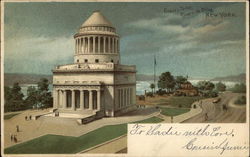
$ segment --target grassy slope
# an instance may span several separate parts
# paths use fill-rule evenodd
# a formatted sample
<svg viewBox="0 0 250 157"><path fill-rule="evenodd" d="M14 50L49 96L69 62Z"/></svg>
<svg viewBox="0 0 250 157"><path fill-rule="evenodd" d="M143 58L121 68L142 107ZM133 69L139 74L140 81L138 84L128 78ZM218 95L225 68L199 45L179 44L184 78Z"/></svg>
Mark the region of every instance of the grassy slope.
<svg viewBox="0 0 250 157"><path fill-rule="evenodd" d="M190 111L190 109L184 108L167 108L161 107L161 114L168 116L176 116Z"/></svg>
<svg viewBox="0 0 250 157"><path fill-rule="evenodd" d="M201 97L196 97L180 96L173 96L166 100L165 100L164 104L163 102L158 105L170 105L174 107L178 107L180 105L185 108L190 108L193 102L197 101L198 100L203 98Z"/></svg>
<svg viewBox="0 0 250 157"><path fill-rule="evenodd" d="M110 140L125 134L127 133L127 124L120 124L118 125L113 125L105 126L88 133L78 137L65 136L55 135L47 135L19 144L16 145L5 149L5 153L8 154L40 154L38 153L45 154L65 154L76 153L94 146ZM153 118L151 118L145 120L135 122L137 123L157 123L163 121L162 119L155 117L151 117Z"/></svg>
<svg viewBox="0 0 250 157"><path fill-rule="evenodd" d="M21 113L14 113L12 114L4 115L4 120L6 120L10 119L15 116Z"/></svg>

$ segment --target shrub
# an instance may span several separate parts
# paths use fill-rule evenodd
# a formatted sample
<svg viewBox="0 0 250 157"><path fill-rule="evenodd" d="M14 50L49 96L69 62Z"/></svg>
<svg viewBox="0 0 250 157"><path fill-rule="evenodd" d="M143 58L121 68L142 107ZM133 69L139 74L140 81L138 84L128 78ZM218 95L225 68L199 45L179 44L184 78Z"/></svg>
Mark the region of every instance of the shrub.
<svg viewBox="0 0 250 157"><path fill-rule="evenodd" d="M202 94L204 97L217 97L218 96L218 92L214 90L212 91L203 91Z"/></svg>
<svg viewBox="0 0 250 157"><path fill-rule="evenodd" d="M154 96L152 92L147 92L146 95L148 97L153 97Z"/></svg>
<svg viewBox="0 0 250 157"><path fill-rule="evenodd" d="M161 96L165 94L166 94L168 93L164 90L160 89L157 91L156 92L157 95L161 95Z"/></svg>
<svg viewBox="0 0 250 157"><path fill-rule="evenodd" d="M239 97L238 97L237 101L236 99L234 103L240 105L245 105L246 103L246 96L241 96Z"/></svg>
<svg viewBox="0 0 250 157"><path fill-rule="evenodd" d="M217 97L218 96L218 92L216 91L210 91L209 93L209 97Z"/></svg>
<svg viewBox="0 0 250 157"><path fill-rule="evenodd" d="M139 98L139 100L145 100L145 96L144 95L140 95Z"/></svg>
<svg viewBox="0 0 250 157"><path fill-rule="evenodd" d="M243 83L239 84L235 84L235 85L231 90L232 92L237 93L246 93L246 85Z"/></svg>

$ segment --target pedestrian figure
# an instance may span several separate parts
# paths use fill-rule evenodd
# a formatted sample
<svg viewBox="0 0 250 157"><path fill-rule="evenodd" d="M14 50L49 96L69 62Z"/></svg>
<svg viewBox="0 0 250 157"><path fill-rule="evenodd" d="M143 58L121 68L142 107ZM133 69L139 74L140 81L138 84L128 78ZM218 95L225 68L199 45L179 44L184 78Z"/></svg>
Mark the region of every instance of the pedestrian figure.
<svg viewBox="0 0 250 157"><path fill-rule="evenodd" d="M206 112L205 117L205 121L209 120L208 119L208 114Z"/></svg>
<svg viewBox="0 0 250 157"><path fill-rule="evenodd" d="M32 117L30 114L29 118L31 121L31 117Z"/></svg>
<svg viewBox="0 0 250 157"><path fill-rule="evenodd" d="M17 138L15 134L14 137L14 142L17 143Z"/></svg>
<svg viewBox="0 0 250 157"><path fill-rule="evenodd" d="M14 135L10 134L11 138L10 136L11 140L12 143L13 140L13 136Z"/></svg>
<svg viewBox="0 0 250 157"><path fill-rule="evenodd" d="M173 123L173 116L171 116L171 123Z"/></svg>
<svg viewBox="0 0 250 157"><path fill-rule="evenodd" d="M19 126L17 124L16 127L17 132L19 132Z"/></svg>

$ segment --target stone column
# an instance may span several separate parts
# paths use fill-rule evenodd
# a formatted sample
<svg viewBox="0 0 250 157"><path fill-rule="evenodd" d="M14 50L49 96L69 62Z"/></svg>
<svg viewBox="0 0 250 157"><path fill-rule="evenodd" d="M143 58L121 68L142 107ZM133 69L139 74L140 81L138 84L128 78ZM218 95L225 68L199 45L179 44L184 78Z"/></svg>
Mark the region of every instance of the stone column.
<svg viewBox="0 0 250 157"><path fill-rule="evenodd" d="M67 91L65 89L63 92L63 108L66 109L67 107Z"/></svg>
<svg viewBox="0 0 250 157"><path fill-rule="evenodd" d="M83 51L83 38L80 38L80 52L82 55Z"/></svg>
<svg viewBox="0 0 250 157"><path fill-rule="evenodd" d="M103 53L106 53L106 37L103 37Z"/></svg>
<svg viewBox="0 0 250 157"><path fill-rule="evenodd" d="M80 90L80 109L83 110L84 106L83 100L84 96L84 91L82 90Z"/></svg>
<svg viewBox="0 0 250 157"><path fill-rule="evenodd" d="M116 53L118 53L118 37L116 40Z"/></svg>
<svg viewBox="0 0 250 157"><path fill-rule="evenodd" d="M110 43L111 38L109 36L108 39L108 53L111 53L111 41Z"/></svg>
<svg viewBox="0 0 250 157"><path fill-rule="evenodd" d="M62 90L59 90L59 105L57 106L62 107L63 103L62 105L63 101L63 95Z"/></svg>
<svg viewBox="0 0 250 157"><path fill-rule="evenodd" d="M99 111L101 108L101 91L99 90L97 90L97 110Z"/></svg>
<svg viewBox="0 0 250 157"><path fill-rule="evenodd" d="M116 49L117 45L116 46L117 42L116 44L116 38L114 38L114 49L113 53L116 53Z"/></svg>
<svg viewBox="0 0 250 157"><path fill-rule="evenodd" d="M123 89L121 89L121 107L123 107Z"/></svg>
<svg viewBox="0 0 250 157"><path fill-rule="evenodd" d="M89 90L89 110L93 110L93 104L92 101L93 103L92 96L92 90Z"/></svg>
<svg viewBox="0 0 250 157"><path fill-rule="evenodd" d="M82 53L81 52L81 38L79 38L79 44L78 48L79 46L78 54Z"/></svg>
<svg viewBox="0 0 250 157"><path fill-rule="evenodd" d="M129 87L127 90L127 105L131 104L129 102Z"/></svg>
<svg viewBox="0 0 250 157"><path fill-rule="evenodd" d="M82 53L85 53L85 48L86 44L85 41L85 37L82 38L83 42L82 40L83 44L82 49Z"/></svg>
<svg viewBox="0 0 250 157"><path fill-rule="evenodd" d="M75 54L77 54L77 39L75 39Z"/></svg>
<svg viewBox="0 0 250 157"><path fill-rule="evenodd" d="M124 103L123 101L124 106L126 106L126 89L124 89L123 94L124 100L123 98Z"/></svg>
<svg viewBox="0 0 250 157"><path fill-rule="evenodd" d="M112 38L112 53L114 53L115 41L114 43L115 39L116 38Z"/></svg>
<svg viewBox="0 0 250 157"><path fill-rule="evenodd" d="M100 53L100 36L98 36L98 53Z"/></svg>
<svg viewBox="0 0 250 157"><path fill-rule="evenodd" d="M88 38L88 44L87 53L90 53L90 37L86 37Z"/></svg>
<svg viewBox="0 0 250 157"><path fill-rule="evenodd" d="M119 102L119 108L121 108L122 104L122 96L121 89L119 89L119 99L120 97Z"/></svg>
<svg viewBox="0 0 250 157"><path fill-rule="evenodd" d="M54 89L54 93L53 97L54 95L53 100L53 108L57 108L58 104L57 99L58 101L58 90Z"/></svg>
<svg viewBox="0 0 250 157"><path fill-rule="evenodd" d="M80 39L79 38L77 39L78 43L77 54L79 54L80 46Z"/></svg>
<svg viewBox="0 0 250 157"><path fill-rule="evenodd" d="M71 91L72 95L72 100L71 98L72 102L71 100L71 106L72 110L75 110L75 91L73 90Z"/></svg>
<svg viewBox="0 0 250 157"><path fill-rule="evenodd" d="M93 38L93 53L96 53L95 46L95 41L96 37L94 35Z"/></svg>
<svg viewBox="0 0 250 157"><path fill-rule="evenodd" d="M78 37L76 40L77 45L76 50L76 54L78 54L79 45L78 41Z"/></svg>
<svg viewBox="0 0 250 157"><path fill-rule="evenodd" d="M117 40L117 53L119 53L119 48L120 50L119 43L119 37Z"/></svg>
<svg viewBox="0 0 250 157"><path fill-rule="evenodd" d="M131 88L129 88L128 99L129 105L131 105Z"/></svg>

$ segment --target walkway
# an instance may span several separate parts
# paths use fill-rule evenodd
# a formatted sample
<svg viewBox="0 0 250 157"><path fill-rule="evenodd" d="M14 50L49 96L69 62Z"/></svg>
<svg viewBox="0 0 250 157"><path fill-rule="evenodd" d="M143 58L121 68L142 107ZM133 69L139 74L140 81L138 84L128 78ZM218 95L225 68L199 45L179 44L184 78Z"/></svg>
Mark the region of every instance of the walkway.
<svg viewBox="0 0 250 157"><path fill-rule="evenodd" d="M202 113L199 114L191 118L184 121L186 123L241 123L246 121L246 107L239 107L235 105L233 105L234 100L241 94L229 92L225 92L221 94L220 93L221 101L217 103L213 103L213 98L210 99L206 99L202 105L202 109L203 109ZM223 105L226 105L228 109L227 110L223 110ZM209 115L208 116L208 119L205 119L205 114Z"/></svg>
<svg viewBox="0 0 250 157"><path fill-rule="evenodd" d="M179 116L174 116L173 119L173 123L180 123L199 114L202 112L202 108L200 107L199 102L197 102L197 101L193 103L192 106L195 105L196 105L196 108L191 108L190 111L183 114L177 115ZM163 119L165 120L161 123L171 123L171 116L167 116L162 114L158 114L160 115L156 116L162 119Z"/></svg>
<svg viewBox="0 0 250 157"><path fill-rule="evenodd" d="M37 114L39 112L48 112L48 110L40 111L27 110L20 114L8 120L4 120L4 146L5 148L13 145L33 139L47 134L51 134L69 136L79 136L107 125L113 125L132 122L137 121L143 120L151 117L159 115L159 110L152 108L146 108L144 109L139 109L133 112L128 115L120 116L122 117L117 117L103 118L90 123L85 125L78 125L75 119L67 118L51 117L47 117L43 116L37 120L30 120L26 121L25 116L33 114ZM10 134L14 134L17 135L18 143L11 142L10 138ZM19 125L20 132L16 132L16 125Z"/></svg>

